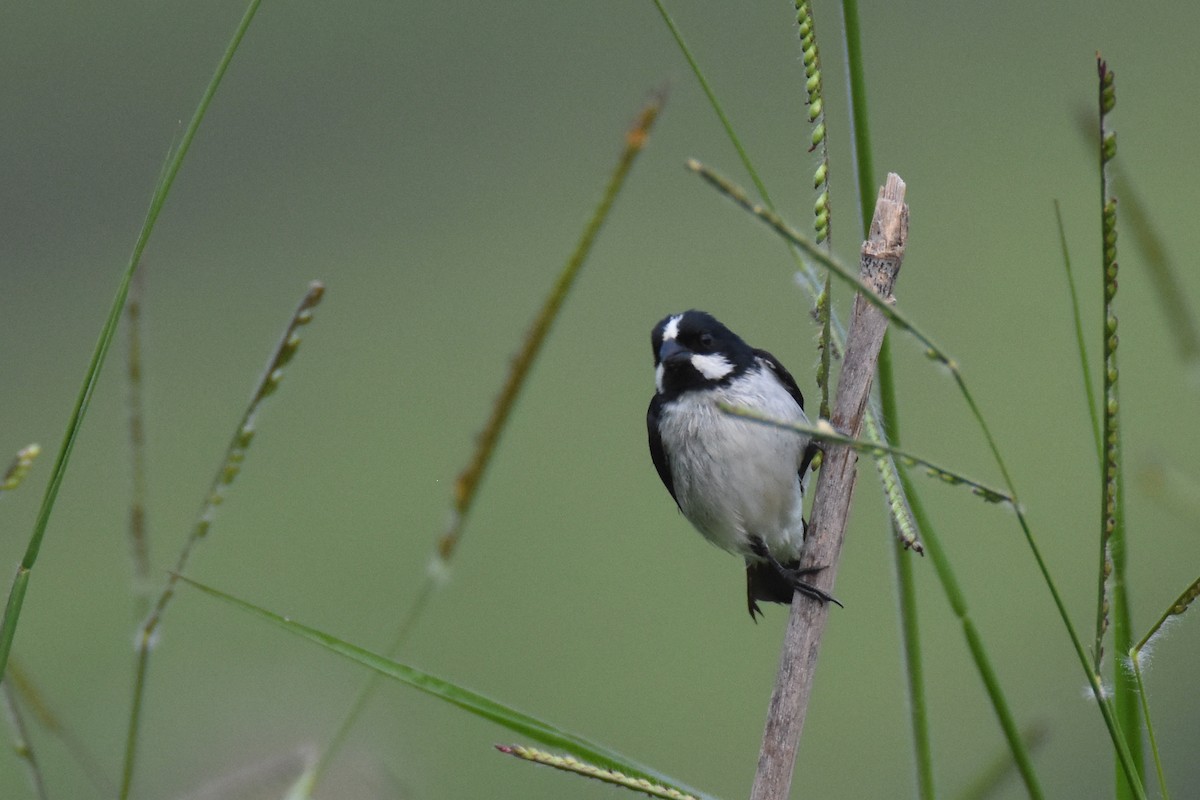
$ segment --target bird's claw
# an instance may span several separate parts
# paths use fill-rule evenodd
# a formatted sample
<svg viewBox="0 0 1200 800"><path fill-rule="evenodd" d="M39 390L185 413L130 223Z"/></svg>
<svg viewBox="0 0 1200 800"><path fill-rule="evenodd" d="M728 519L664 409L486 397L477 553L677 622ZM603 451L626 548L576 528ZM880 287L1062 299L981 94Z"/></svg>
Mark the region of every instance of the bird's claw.
<svg viewBox="0 0 1200 800"><path fill-rule="evenodd" d="M755 536L750 539L751 549L755 555L768 561L777 572L792 586L794 590L808 597L824 602L831 602L841 607L845 607L837 599L823 590L803 580L803 576L817 573L825 569L827 565L807 566L786 566L780 563L769 550L761 537ZM751 616L755 617L752 609Z"/></svg>

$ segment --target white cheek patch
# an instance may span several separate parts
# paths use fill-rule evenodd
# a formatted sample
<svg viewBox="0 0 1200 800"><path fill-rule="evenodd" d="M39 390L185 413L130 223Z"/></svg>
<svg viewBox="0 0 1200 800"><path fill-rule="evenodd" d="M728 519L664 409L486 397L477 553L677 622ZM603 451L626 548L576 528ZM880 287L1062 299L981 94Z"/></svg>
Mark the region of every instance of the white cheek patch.
<svg viewBox="0 0 1200 800"><path fill-rule="evenodd" d="M664 367L661 363L655 367L655 381L656 389L659 394L662 394L664 390L663 379L664 381Z"/></svg>
<svg viewBox="0 0 1200 800"><path fill-rule="evenodd" d="M723 356L718 354L696 354L691 357L692 366L705 378L709 380L722 380L735 370L733 364Z"/></svg>
<svg viewBox="0 0 1200 800"><path fill-rule="evenodd" d="M663 341L672 341L677 339L679 331L679 324L683 315L675 315L670 318L664 329L663 336Z"/></svg>

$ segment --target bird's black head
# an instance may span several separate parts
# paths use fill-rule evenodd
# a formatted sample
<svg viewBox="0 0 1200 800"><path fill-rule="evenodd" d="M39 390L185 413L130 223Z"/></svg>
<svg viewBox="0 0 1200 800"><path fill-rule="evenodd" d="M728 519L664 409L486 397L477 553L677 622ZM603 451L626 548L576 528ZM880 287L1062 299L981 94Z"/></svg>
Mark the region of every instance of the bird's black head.
<svg viewBox="0 0 1200 800"><path fill-rule="evenodd" d="M754 364L754 352L743 340L708 313L696 310L690 310L680 314L668 315L656 325L652 334L652 343L656 372L656 387L659 394L669 398L687 391L722 385L743 373Z"/></svg>

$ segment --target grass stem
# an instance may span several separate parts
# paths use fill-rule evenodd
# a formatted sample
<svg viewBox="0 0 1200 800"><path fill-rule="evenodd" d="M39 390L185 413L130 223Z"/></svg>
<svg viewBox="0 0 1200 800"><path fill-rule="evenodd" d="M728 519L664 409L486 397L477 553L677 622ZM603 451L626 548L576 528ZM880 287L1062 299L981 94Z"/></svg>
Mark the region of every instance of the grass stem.
<svg viewBox="0 0 1200 800"><path fill-rule="evenodd" d="M324 294L324 285L313 281L291 318L228 444L221 464L215 474L201 506L197 521L185 541L173 569L147 618L138 632L136 640L136 662L129 722L127 731L119 797L124 800L129 796L133 781L150 657L164 613L175 593L180 576L186 568L194 548L209 532L219 507L223 504L228 489L240 473L248 449L255 435L255 421L263 401L275 392L283 376L283 370L295 355L300 343L298 329L312 321L313 310Z"/></svg>
<svg viewBox="0 0 1200 800"><path fill-rule="evenodd" d="M134 273L178 172L220 83L262 0L251 0L178 146L170 157L152 197L148 211L121 279L85 374L83 383L70 416L30 538L9 592L0 626L0 675L5 671L32 570L35 563L74 448L124 307Z"/></svg>

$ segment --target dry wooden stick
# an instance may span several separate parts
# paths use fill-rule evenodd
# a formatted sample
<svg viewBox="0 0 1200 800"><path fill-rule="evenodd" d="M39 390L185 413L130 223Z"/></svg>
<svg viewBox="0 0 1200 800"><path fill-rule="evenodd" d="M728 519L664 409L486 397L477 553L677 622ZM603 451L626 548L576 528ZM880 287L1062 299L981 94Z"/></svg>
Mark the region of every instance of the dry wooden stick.
<svg viewBox="0 0 1200 800"><path fill-rule="evenodd" d="M822 635L827 621L829 606L797 594L793 599L777 677L769 708L751 800L782 800L788 796L798 746L806 714ZM827 451L819 477L801 566L825 566L813 581L819 588L832 593L856 478L857 454L849 448L826 445ZM842 368L838 382L832 423L841 433L858 438L878 355L887 326L887 318L859 294L855 299ZM879 194L869 234L861 250L860 277L883 298L889 299L903 260L908 228L908 207L904 204L905 183L891 172Z"/></svg>

